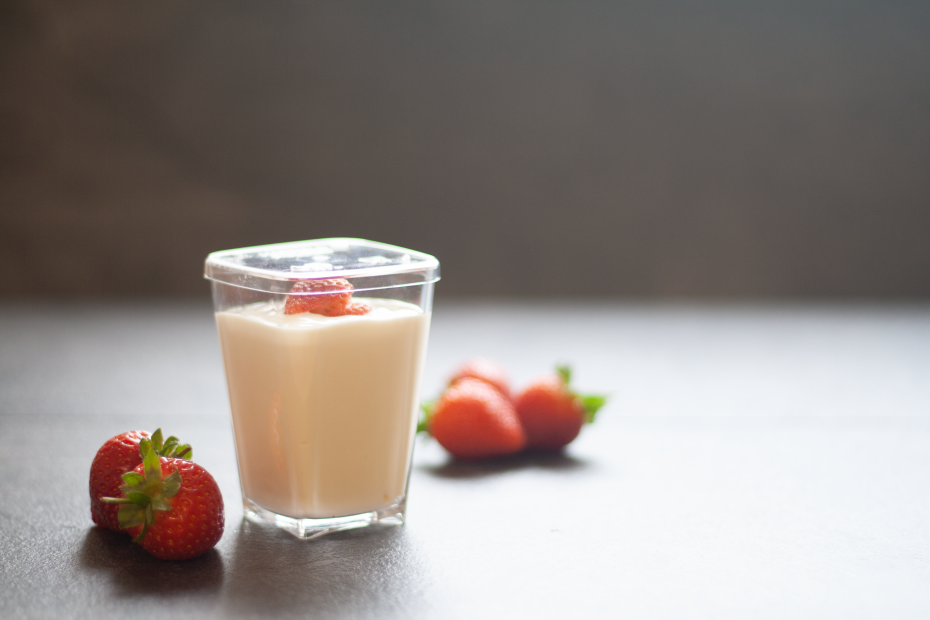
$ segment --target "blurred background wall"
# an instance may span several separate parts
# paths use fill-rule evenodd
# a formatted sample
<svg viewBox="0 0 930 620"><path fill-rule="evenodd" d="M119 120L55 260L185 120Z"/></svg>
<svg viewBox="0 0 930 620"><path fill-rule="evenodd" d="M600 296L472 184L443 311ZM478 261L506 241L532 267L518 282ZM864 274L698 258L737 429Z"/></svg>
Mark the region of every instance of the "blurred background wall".
<svg viewBox="0 0 930 620"><path fill-rule="evenodd" d="M201 264L208 251L327 235L368 237L433 253L444 263L440 296L618 296L656 298L930 298L930 2L753 0L725 3L568 0L337 0L274 2L87 2L2 0L0 9L0 296L208 295Z"/></svg>

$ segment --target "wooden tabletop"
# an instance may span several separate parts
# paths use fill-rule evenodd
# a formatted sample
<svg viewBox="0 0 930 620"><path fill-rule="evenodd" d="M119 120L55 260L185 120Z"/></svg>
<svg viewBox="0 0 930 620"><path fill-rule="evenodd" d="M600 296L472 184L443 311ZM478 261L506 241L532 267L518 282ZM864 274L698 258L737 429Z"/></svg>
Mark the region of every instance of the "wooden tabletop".
<svg viewBox="0 0 930 620"><path fill-rule="evenodd" d="M434 395L455 363L472 354L493 356L508 364L518 385L560 361L573 362L579 388L612 392L612 401L562 456L524 456L478 464L456 463L431 441L417 443L406 527L368 528L302 542L269 527L243 521L221 362L210 307L195 303L48 305L6 302L0 310L0 618L97 618L130 613L135 617L281 618L664 618L922 618L930 616L930 348L930 306L798 305L665 306L612 303L449 303L436 306L423 396ZM159 426L195 445L197 460L215 475L227 501L227 531L215 551L189 562L159 562L117 535L94 528L88 511L87 478L90 461L101 442L120 431Z"/></svg>

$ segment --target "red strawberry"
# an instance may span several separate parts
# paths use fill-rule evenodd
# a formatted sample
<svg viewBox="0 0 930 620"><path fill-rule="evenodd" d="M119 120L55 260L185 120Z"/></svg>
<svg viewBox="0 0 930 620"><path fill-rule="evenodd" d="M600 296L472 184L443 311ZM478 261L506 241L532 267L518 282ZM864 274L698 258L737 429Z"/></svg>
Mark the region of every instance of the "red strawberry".
<svg viewBox="0 0 930 620"><path fill-rule="evenodd" d="M583 424L593 422L595 414L606 401L604 396L581 396L573 392L569 386L571 373L569 367L559 367L556 374L540 378L527 387L515 397L514 402L516 410L527 436L527 448L545 450L558 450L572 441L577 437Z"/></svg>
<svg viewBox="0 0 930 620"><path fill-rule="evenodd" d="M303 280L295 283L285 303L285 314L313 313L328 316L342 316L346 314L346 309L351 300L353 287L346 279L335 278L333 279Z"/></svg>
<svg viewBox="0 0 930 620"><path fill-rule="evenodd" d="M122 497L106 498L107 503L119 505L119 525L134 536L134 540L155 557L168 560L183 560L198 556L215 546L223 534L225 521L222 495L213 477L202 466L183 459L159 457L154 450L148 449L143 463L123 476ZM147 442L143 441L142 448L145 452Z"/></svg>
<svg viewBox="0 0 930 620"><path fill-rule="evenodd" d="M449 386L465 378L472 378L481 380L493 386L507 398L511 397L508 374L502 365L495 361L485 358L472 358L461 365L449 380Z"/></svg>
<svg viewBox="0 0 930 620"><path fill-rule="evenodd" d="M352 301L346 306L345 313L347 315L363 315L367 314L371 312L372 308L369 304L359 301Z"/></svg>
<svg viewBox="0 0 930 620"><path fill-rule="evenodd" d="M107 441L98 451L92 463L89 483L92 519L96 525L121 532L117 517L118 507L100 501L102 497L110 497L117 496L122 482L122 474L132 470L143 462L140 450L140 441L149 437L146 431L130 431L116 436ZM150 441L159 455L191 459L192 452L189 445L180 445L176 437L169 437L167 441L163 441L161 429L157 429Z"/></svg>
<svg viewBox="0 0 930 620"><path fill-rule="evenodd" d="M117 518L118 507L105 504L100 501L100 497L110 497L118 495L122 483L121 475L133 469L142 462L139 446L140 440L150 436L144 431L129 431L116 436L104 443L95 456L90 471L90 483L91 513L94 523L99 526L119 531L119 526Z"/></svg>
<svg viewBox="0 0 930 620"><path fill-rule="evenodd" d="M471 459L504 455L518 452L524 448L525 436L512 404L495 388L481 380L470 378L463 378L447 389L433 407L428 416L427 425L429 431L445 449L458 458Z"/></svg>

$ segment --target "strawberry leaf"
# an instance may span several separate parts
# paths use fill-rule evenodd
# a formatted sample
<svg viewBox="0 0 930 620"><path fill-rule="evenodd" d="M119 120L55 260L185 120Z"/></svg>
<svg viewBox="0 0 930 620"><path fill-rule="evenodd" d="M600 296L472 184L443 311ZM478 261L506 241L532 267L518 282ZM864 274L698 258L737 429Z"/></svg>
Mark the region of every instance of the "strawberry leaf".
<svg viewBox="0 0 930 620"><path fill-rule="evenodd" d="M146 512L145 509L135 504L125 504L120 509L118 513L118 519L121 528L126 529L140 525L142 525L145 521Z"/></svg>
<svg viewBox="0 0 930 620"><path fill-rule="evenodd" d="M136 484L128 484L122 485L118 488L126 495L132 492L146 492L147 487L147 483L143 477L143 480Z"/></svg>
<svg viewBox="0 0 930 620"><path fill-rule="evenodd" d="M171 506L163 495L159 495L152 498L151 503L152 510L167 511L173 510Z"/></svg>
<svg viewBox="0 0 930 620"><path fill-rule="evenodd" d="M128 472L122 475L122 480L128 485L132 486L136 486L144 483L145 479L142 475L134 472Z"/></svg>
<svg viewBox="0 0 930 620"><path fill-rule="evenodd" d="M144 507L151 503L152 499L149 495L139 492L130 492L126 493L127 499L137 506Z"/></svg>
<svg viewBox="0 0 930 620"><path fill-rule="evenodd" d="M192 454L192 450L189 444L180 445L176 442L167 442L162 455L168 457L183 458L190 461Z"/></svg>
<svg viewBox="0 0 930 620"><path fill-rule="evenodd" d="M180 489L182 483L182 479L177 469L164 479L163 494L166 497L174 497Z"/></svg>
<svg viewBox="0 0 930 620"><path fill-rule="evenodd" d="M144 471L146 480L150 483L155 481L159 481L161 477L161 467L158 453L153 449L149 449L145 454L143 460Z"/></svg>
<svg viewBox="0 0 930 620"><path fill-rule="evenodd" d="M570 385L571 381L572 372L570 366L562 364L556 366L556 372L561 378L563 382L566 386Z"/></svg>
<svg viewBox="0 0 930 620"><path fill-rule="evenodd" d="M159 428L151 435L151 441L152 447L154 447L156 451L161 452L164 446L163 434L161 428Z"/></svg>
<svg viewBox="0 0 930 620"><path fill-rule="evenodd" d="M435 404L435 400L429 401L422 401L420 405L420 414L418 420L416 434L425 433L428 437L429 433L429 420L430 414Z"/></svg>
<svg viewBox="0 0 930 620"><path fill-rule="evenodd" d="M593 423L597 412L603 407L607 400L607 395L583 395L579 397L585 412L586 423Z"/></svg>
<svg viewBox="0 0 930 620"><path fill-rule="evenodd" d="M141 543L146 536L148 532L148 527L149 525L147 521L142 522L143 527L139 535L135 538L133 540L134 543ZM131 525L126 527L132 527Z"/></svg>

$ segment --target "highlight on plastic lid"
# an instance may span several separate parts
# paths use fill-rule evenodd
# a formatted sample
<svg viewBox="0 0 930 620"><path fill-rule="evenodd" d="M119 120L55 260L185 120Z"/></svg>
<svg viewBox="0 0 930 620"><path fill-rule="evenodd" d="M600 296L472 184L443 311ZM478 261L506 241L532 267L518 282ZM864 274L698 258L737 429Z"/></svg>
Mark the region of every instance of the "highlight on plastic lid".
<svg viewBox="0 0 930 620"><path fill-rule="evenodd" d="M220 251L209 254L205 263L204 277L210 280L249 289L274 293L288 293L295 281L330 278L343 278L349 280L356 291L419 285L435 282L440 279L439 261L431 255L387 244L355 238L330 238L276 244Z"/></svg>

